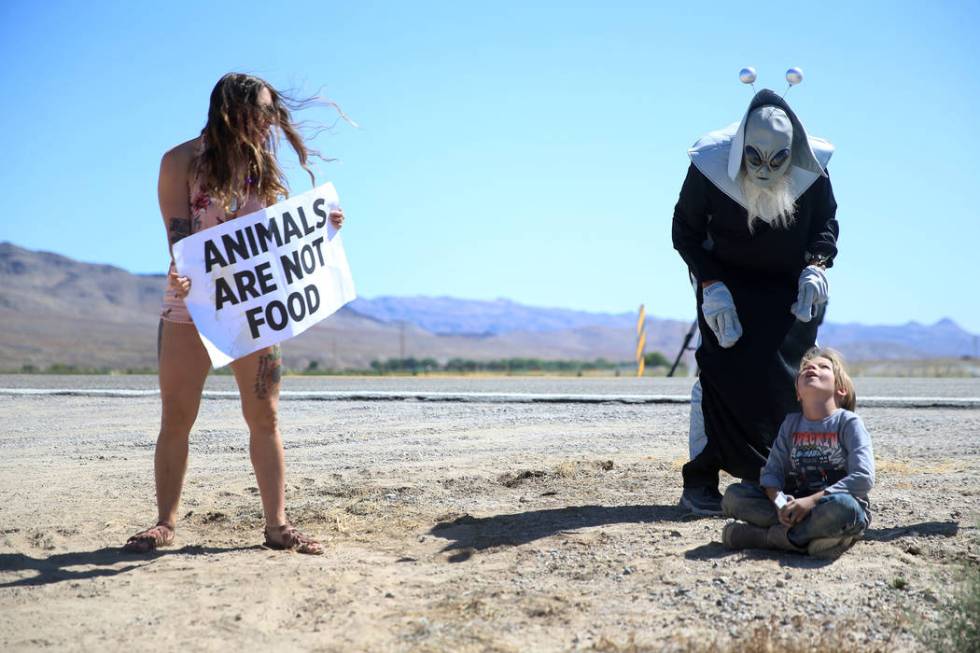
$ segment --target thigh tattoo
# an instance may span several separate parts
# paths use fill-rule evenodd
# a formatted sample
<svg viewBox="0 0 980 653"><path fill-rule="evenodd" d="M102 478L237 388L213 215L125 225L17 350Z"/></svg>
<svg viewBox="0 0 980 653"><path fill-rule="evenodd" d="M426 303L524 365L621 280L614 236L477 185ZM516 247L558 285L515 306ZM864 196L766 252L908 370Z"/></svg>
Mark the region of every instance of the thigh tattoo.
<svg viewBox="0 0 980 653"><path fill-rule="evenodd" d="M256 396L260 399L264 399L268 397L271 390L278 385L281 379L282 370L281 361L281 349L279 345L274 345L270 353L261 355L259 358L255 384L255 390Z"/></svg>

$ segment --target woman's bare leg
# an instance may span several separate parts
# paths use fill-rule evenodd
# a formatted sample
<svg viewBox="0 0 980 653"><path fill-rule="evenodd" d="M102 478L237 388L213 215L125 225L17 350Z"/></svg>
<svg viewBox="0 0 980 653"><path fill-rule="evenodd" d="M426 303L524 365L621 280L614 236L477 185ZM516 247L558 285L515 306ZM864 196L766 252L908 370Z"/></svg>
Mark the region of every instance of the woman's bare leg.
<svg viewBox="0 0 980 653"><path fill-rule="evenodd" d="M172 543L183 481L187 465L189 434L197 415L204 384L211 363L193 325L160 320L158 334L159 379L162 409L161 426L155 450L154 463L158 513L157 524L129 538L123 549L130 552L142 553Z"/></svg>
<svg viewBox="0 0 980 653"><path fill-rule="evenodd" d="M277 528L287 523L285 511L285 468L283 447L278 426L278 410L281 370L281 357L279 345L257 351L231 363L240 392L243 413L250 432L250 456L260 492L267 528Z"/></svg>
<svg viewBox="0 0 980 653"><path fill-rule="evenodd" d="M307 554L323 554L323 547L319 542L305 535L288 523L285 510L285 473L284 452L278 425L278 406L282 366L279 346L273 346L259 351L233 362L232 367L239 387L243 411L250 433L250 454L262 500L266 523L265 532L266 544L273 548L288 549Z"/></svg>
<svg viewBox="0 0 980 653"><path fill-rule="evenodd" d="M176 522L180 496L187 466L189 435L197 416L205 381L210 367L210 360L193 324L189 324L161 321L159 349L160 385L162 407L161 426L155 452L155 472L158 514L158 520L173 526Z"/></svg>

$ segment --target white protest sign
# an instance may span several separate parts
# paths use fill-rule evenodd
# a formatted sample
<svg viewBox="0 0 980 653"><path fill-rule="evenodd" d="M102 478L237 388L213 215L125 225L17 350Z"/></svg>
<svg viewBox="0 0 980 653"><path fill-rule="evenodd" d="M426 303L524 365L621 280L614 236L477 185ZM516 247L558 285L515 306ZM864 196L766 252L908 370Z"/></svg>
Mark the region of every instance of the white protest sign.
<svg viewBox="0 0 980 653"><path fill-rule="evenodd" d="M177 272L191 279L191 287L185 303L214 366L221 367L252 352L298 335L357 297L340 236L328 220L329 211L339 206L334 186L329 183L259 211L192 234L172 246Z"/></svg>

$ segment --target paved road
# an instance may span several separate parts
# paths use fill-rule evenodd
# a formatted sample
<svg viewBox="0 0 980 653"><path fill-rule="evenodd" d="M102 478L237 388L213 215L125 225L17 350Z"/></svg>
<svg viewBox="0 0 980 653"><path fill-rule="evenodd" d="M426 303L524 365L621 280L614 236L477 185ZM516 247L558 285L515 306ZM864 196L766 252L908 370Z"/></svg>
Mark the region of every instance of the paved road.
<svg viewBox="0 0 980 653"><path fill-rule="evenodd" d="M286 377L284 384L284 399L421 399L439 401L537 402L546 401L593 403L614 399L637 403L660 402L684 402L689 394L692 378L642 378L611 377L599 378L556 377L310 377ZM856 382L859 398L864 406L917 406L980 407L980 379L890 378L858 378ZM0 375L0 394L15 394L32 391L68 390L86 394L150 394L157 389L156 377L147 375ZM233 397L237 395L233 377L213 374L208 380L205 397L210 398Z"/></svg>

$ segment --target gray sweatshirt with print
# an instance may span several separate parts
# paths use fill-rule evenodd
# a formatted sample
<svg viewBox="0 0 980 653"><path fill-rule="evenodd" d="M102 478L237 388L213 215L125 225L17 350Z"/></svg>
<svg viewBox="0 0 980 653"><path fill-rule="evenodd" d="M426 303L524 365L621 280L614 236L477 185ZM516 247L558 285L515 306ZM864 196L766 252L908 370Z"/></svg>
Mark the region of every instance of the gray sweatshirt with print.
<svg viewBox="0 0 980 653"><path fill-rule="evenodd" d="M808 420L800 413L791 413L785 419L773 444L766 464L760 476L760 484L764 487L778 488L797 497L807 496L821 490L831 493L847 492L854 496L867 512L869 508L868 495L875 482L874 458L870 437L860 418L854 413L841 408L827 418L815 421Z"/></svg>

